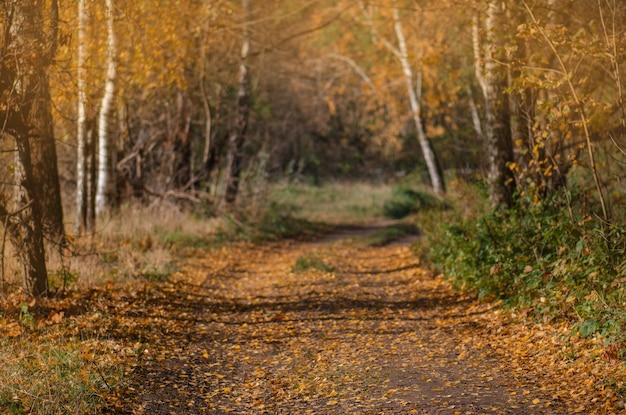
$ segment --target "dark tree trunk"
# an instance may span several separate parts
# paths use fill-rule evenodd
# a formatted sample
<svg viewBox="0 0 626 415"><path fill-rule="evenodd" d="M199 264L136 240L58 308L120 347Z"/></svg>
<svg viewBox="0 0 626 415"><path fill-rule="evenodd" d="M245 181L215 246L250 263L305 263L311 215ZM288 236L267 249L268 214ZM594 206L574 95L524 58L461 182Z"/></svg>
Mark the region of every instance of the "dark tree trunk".
<svg viewBox="0 0 626 415"><path fill-rule="evenodd" d="M84 188L82 193L83 199L83 211L81 212L84 231L86 235L93 235L95 231L96 213L96 182L97 160L96 147L97 149L97 135L95 129L95 119L89 119L86 124L85 144L84 149L85 173Z"/></svg>
<svg viewBox="0 0 626 415"><path fill-rule="evenodd" d="M54 135L48 75L46 71L56 52L58 31L58 8L57 1L53 0L50 5L48 34L44 30L44 1L40 0L18 1L16 6L16 15L23 24L23 29L31 32L24 37L26 42L36 45L35 49L41 55L33 71L24 71L24 81L28 86L33 97L27 117L30 125L30 156L32 164L34 197L38 199L45 208L41 211L44 231L47 238L59 244L64 244L65 234L57 161L57 155ZM29 50L33 47L23 43Z"/></svg>
<svg viewBox="0 0 626 415"><path fill-rule="evenodd" d="M32 133L30 144L35 196L45 208L42 212L42 219L45 234L51 240L60 245L64 244L65 236L58 170L57 165L57 157L51 110L51 100L47 75L42 69L39 73L31 74L29 82L32 86L35 98L28 118L31 123Z"/></svg>
<svg viewBox="0 0 626 415"><path fill-rule="evenodd" d="M190 183L192 176L191 159L192 161L192 152L190 136L191 118L191 113L189 109L188 99L179 91L177 98L177 114L175 120L177 124L172 140L173 142L173 161L172 170L174 187L178 189L186 188Z"/></svg>
<svg viewBox="0 0 626 415"><path fill-rule="evenodd" d="M6 205L0 205L0 219L7 224L9 236L23 265L24 273L24 286L33 295L47 294L48 288L44 244L44 232L61 240L64 236L52 123L50 94L47 73L56 44L55 40L57 15L56 1L52 1L52 40L47 38L44 29L44 0L21 0L3 5L3 25L6 29L2 51L7 53L1 58L0 83L0 94L3 98L0 108L0 115L4 123L4 132L15 139L17 154L15 173L16 183L19 189L16 201L16 210L11 213Z"/></svg>
<svg viewBox="0 0 626 415"><path fill-rule="evenodd" d="M245 64L241 64L241 69L239 91L237 101L237 111L234 129L229 138L228 149L227 179L224 199L227 204L231 204L235 202L239 189L239 184L241 172L242 156L243 147L248 124L249 112L249 81Z"/></svg>
<svg viewBox="0 0 626 415"><path fill-rule="evenodd" d="M15 216L17 220L8 225L10 238L23 266L24 288L34 296L46 295L48 291L48 283L43 236L42 211L40 201L35 194L36 185L32 172L31 154L28 131L24 130L21 134L16 131L16 141L22 178L20 197L18 201L19 211Z"/></svg>

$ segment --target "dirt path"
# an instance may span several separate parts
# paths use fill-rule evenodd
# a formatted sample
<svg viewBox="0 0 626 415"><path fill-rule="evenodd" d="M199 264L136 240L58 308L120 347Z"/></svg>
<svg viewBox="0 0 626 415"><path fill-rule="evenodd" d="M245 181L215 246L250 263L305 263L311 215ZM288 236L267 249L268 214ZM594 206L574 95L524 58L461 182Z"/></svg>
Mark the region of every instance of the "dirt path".
<svg viewBox="0 0 626 415"><path fill-rule="evenodd" d="M330 238L321 243L289 242L259 246L230 246L187 261L173 283L147 287L138 301L129 300L126 319L131 317L146 330L140 362L133 375L131 385L112 407L115 413L152 414L538 414L591 413L589 407L558 392L560 383L534 368L525 367L507 357L507 351L491 345L488 340L494 330L512 330L505 321L494 327L494 312L452 291L446 283L422 269L406 243L376 249L346 239Z"/></svg>

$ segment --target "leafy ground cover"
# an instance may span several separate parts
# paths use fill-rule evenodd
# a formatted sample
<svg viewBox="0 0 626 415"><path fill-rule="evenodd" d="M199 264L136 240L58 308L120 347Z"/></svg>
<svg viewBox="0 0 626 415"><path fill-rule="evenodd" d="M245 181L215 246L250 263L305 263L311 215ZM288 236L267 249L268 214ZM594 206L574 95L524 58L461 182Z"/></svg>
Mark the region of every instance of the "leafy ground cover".
<svg viewBox="0 0 626 415"><path fill-rule="evenodd" d="M35 366L33 362L43 359L33 348L25 362L26 372L2 379L1 404L16 414L31 413L200 414L204 413L297 414L391 413L448 414L509 413L513 414L610 413L621 404L622 370L602 344L570 335L565 324L536 324L454 291L449 283L422 267L407 243L371 248L366 239L371 230L316 242L289 241L258 244L235 243L178 257L178 270L168 280L104 286L81 296L33 305L33 327L16 306L2 320L4 343L15 345L33 343L52 336L71 362L60 359ZM73 364L87 382L76 387L79 395L61 397L48 387L54 382L68 389L61 370ZM39 395L33 391L27 377L45 379L48 384ZM329 268L312 266L294 270L301 258L314 258ZM78 411L70 403L91 398L91 402ZM17 345L14 358L25 358L18 349L28 350ZM54 395L60 402L53 409L49 407Z"/></svg>
<svg viewBox="0 0 626 415"><path fill-rule="evenodd" d="M479 302L474 292L456 292L450 282L423 265L414 254L415 227L383 221L384 203L376 197L393 194L387 187L369 199L368 217L355 217L350 213L357 204L345 200L345 219L353 218L347 226L326 227L326 236L284 240L281 217L298 211L300 205L316 211L311 193L302 188L296 199L287 199L260 216L268 237L243 220L233 217L235 234L230 242L208 243L195 226L183 224L150 232L136 228L124 243L125 255L135 254L137 271L149 269L150 261L138 259L149 251L167 253L167 268L161 273L137 272L133 278L104 280L94 285L60 292L56 297L32 301L15 293L2 299L0 318L0 413L74 414L93 413L128 414L204 413L289 414L440 414L601 414L622 411L626 389L621 345L609 344L599 337L572 332L571 321L555 319L537 320L525 306L503 311L500 302ZM420 230L440 213L417 217ZM308 223L297 216L296 225Z"/></svg>
<svg viewBox="0 0 626 415"><path fill-rule="evenodd" d="M453 291L448 283L422 268L406 244L377 248L369 247L363 238L363 243L342 239L327 243L288 242L258 246L241 245L225 247L209 256L201 255L188 259L175 280L152 288L125 308L119 318L133 321L134 336L143 339L146 348L125 389L108 401L113 412L142 414L179 413L420 413L424 414L511 413L519 414L602 413L613 411L620 399L608 379L618 379L620 367L601 357L605 349L576 337L568 337L566 325L533 324ZM293 268L300 258L313 256L333 270L311 267L294 273Z"/></svg>
<svg viewBox="0 0 626 415"><path fill-rule="evenodd" d="M626 298L624 291L626 272L626 227L618 220L611 224L601 222L591 215L582 212L580 197L578 203L565 204L562 196L538 202L520 198L517 206L509 210L487 211L463 217L446 213L445 219L425 233L430 242L421 244L420 251L427 251L425 256L459 288L491 301L500 300L506 308L529 313L537 320L546 321L564 320L570 323L572 331L589 338L596 337L607 344L622 361L626 355Z"/></svg>

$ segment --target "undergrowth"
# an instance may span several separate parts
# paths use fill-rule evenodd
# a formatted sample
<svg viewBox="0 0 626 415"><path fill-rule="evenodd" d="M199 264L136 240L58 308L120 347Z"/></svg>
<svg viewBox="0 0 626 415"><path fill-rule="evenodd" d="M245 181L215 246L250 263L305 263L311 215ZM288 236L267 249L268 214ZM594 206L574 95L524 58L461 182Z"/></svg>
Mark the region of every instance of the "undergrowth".
<svg viewBox="0 0 626 415"><path fill-rule="evenodd" d="M383 203L391 197L391 186L386 184L375 184L363 182L329 182L316 186L296 182L286 183L278 183L273 189L270 195L270 200L279 206L290 206L294 217L301 218L318 223L337 224L359 224L368 223L373 220L383 218Z"/></svg>
<svg viewBox="0 0 626 415"><path fill-rule="evenodd" d="M444 210L449 208L449 204L444 200L424 191L404 186L401 186L392 188L391 198L384 202L383 208L385 217L392 219L401 219L412 214L422 211L426 211L435 209L440 210Z"/></svg>
<svg viewBox="0 0 626 415"><path fill-rule="evenodd" d="M377 230L370 234L367 239L367 245L375 247L381 247L387 245L407 236L420 234L418 228L413 224L408 224L403 223L389 226Z"/></svg>
<svg viewBox="0 0 626 415"><path fill-rule="evenodd" d="M456 287L474 292L481 298L501 301L507 307L516 308L545 321L563 318L573 321L573 332L585 337L601 335L609 345L626 341L626 227L617 224L607 225L588 215L570 216L562 194L540 203L521 199L513 209L491 211L470 216L448 215L447 219L427 230L428 240L425 250L427 259L450 279Z"/></svg>
<svg viewBox="0 0 626 415"><path fill-rule="evenodd" d="M324 259L317 255L312 253L297 257L295 264L292 268L292 272L297 273L305 272L305 271L313 269L326 273L334 272L335 268L332 265L328 264Z"/></svg>
<svg viewBox="0 0 626 415"><path fill-rule="evenodd" d="M242 241L240 240L255 242L268 241L272 241L284 239L291 239L309 234L313 234L321 230L324 226L321 224L309 221L296 215L297 207L286 203L271 202L263 209L253 214L243 214L239 220L233 216L227 216L227 225L215 234L214 242Z"/></svg>

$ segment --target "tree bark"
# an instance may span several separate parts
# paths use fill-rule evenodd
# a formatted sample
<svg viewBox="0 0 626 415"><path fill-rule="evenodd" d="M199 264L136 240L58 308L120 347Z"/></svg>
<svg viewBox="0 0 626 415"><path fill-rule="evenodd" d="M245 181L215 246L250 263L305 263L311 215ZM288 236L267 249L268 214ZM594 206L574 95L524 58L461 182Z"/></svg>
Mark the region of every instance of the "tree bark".
<svg viewBox="0 0 626 415"><path fill-rule="evenodd" d="M394 28L398 42L399 52L398 57L401 63L407 87L413 119L417 130L418 139L428 170L434 192L438 194L445 194L445 185L439 169L435 154L427 137L425 131L421 118L421 103L419 97L421 94L421 86L419 92L414 83L414 75L408 57L407 45L399 15L398 8L393 8Z"/></svg>
<svg viewBox="0 0 626 415"><path fill-rule="evenodd" d="M43 70L39 73L33 73L30 78L34 89L33 94L37 97L32 104L30 117L32 132L30 143L30 150L32 163L35 197L46 207L42 212L42 219L45 233L50 240L62 246L65 242L65 234L59 177L57 163L57 157L51 109L51 99L47 74Z"/></svg>
<svg viewBox="0 0 626 415"><path fill-rule="evenodd" d="M45 256L43 218L41 205L35 191L37 185L34 179L31 158L29 134L27 133L22 135L16 134L16 142L19 156L21 173L23 179L21 184L23 191L19 202L20 212L16 215L18 222L8 225L12 242L23 266L23 282L25 290L35 296L48 294L48 282Z"/></svg>
<svg viewBox="0 0 626 415"><path fill-rule="evenodd" d="M229 138L228 163L226 174L226 187L224 197L225 204L234 204L239 190L239 183L241 171L242 155L242 151L247 130L250 110L250 77L247 64L250 48L250 35L247 23L249 19L250 4L250 0L242 0L244 19L243 39L241 53L241 61L239 71L239 86L237 98L237 108L234 126Z"/></svg>
<svg viewBox="0 0 626 415"><path fill-rule="evenodd" d="M98 130L98 156L97 179L97 188L95 202L95 209L97 214L102 213L106 207L107 199L107 189L109 178L109 158L108 133L109 119L114 98L116 71L116 40L114 28L113 0L106 0L107 28L107 73L105 83L105 91L102 100L99 117Z"/></svg>
<svg viewBox="0 0 626 415"><path fill-rule="evenodd" d="M509 163L513 161L513 151L511 129L509 100L505 91L507 84L507 67L501 63L506 60L504 45L497 31L502 31L502 21L503 12L500 1L490 0L488 6L485 22L485 45L483 58L479 40L474 38L474 50L479 53L476 57L476 75L482 87L485 100L485 142L489 163L488 182L490 203L494 206L512 206L515 189L515 178L509 167ZM473 32L476 37L479 32L475 26ZM479 23L477 18L475 25ZM484 57L484 69L482 63Z"/></svg>
<svg viewBox="0 0 626 415"><path fill-rule="evenodd" d="M39 34L32 34L38 36L43 43L40 47L41 61L42 66L39 70L25 73L33 95L34 99L30 106L28 118L30 122L30 156L33 173L33 189L34 195L46 208L41 212L43 229L49 239L60 245L64 244L65 234L57 161L57 157L51 108L51 100L48 76L46 71L53 59L56 52L56 41L58 34L58 9L56 0L51 1L49 33L45 32L43 24L44 2L35 2L34 6L39 8L38 15L32 17L34 24L38 25ZM16 15L26 11L31 6L27 3L16 5Z"/></svg>
<svg viewBox="0 0 626 415"><path fill-rule="evenodd" d="M22 0L6 7L3 24L8 28L3 47L7 54L3 56L0 81L1 96L7 100L0 105L4 128L3 132L12 136L16 143L17 155L15 172L16 184L20 190L16 202L16 212L10 214L5 205L0 205L0 217L6 225L9 236L23 265L24 285L27 291L36 296L46 294L48 289L44 244L44 217L42 206L50 201L46 198L55 187L43 189L49 178L42 178L47 175L58 178L56 167L56 158L52 164L43 152L47 145L54 144L52 134L52 118L49 111L51 107L48 80L46 73L51 57L50 44L46 38L43 24L44 2L40 0ZM37 160L37 170L33 164L33 143L36 148ZM53 142L44 144L47 139ZM43 158L47 161L39 163Z"/></svg>
<svg viewBox="0 0 626 415"><path fill-rule="evenodd" d="M86 96L85 73L86 43L86 37L85 32L87 20L86 7L86 0L78 0L78 38L77 42L78 54L77 78L78 94L77 121L77 151L76 182L76 215L75 234L80 235L85 231L87 214L87 206L85 197L86 181L86 166L85 157L87 128L86 127Z"/></svg>

